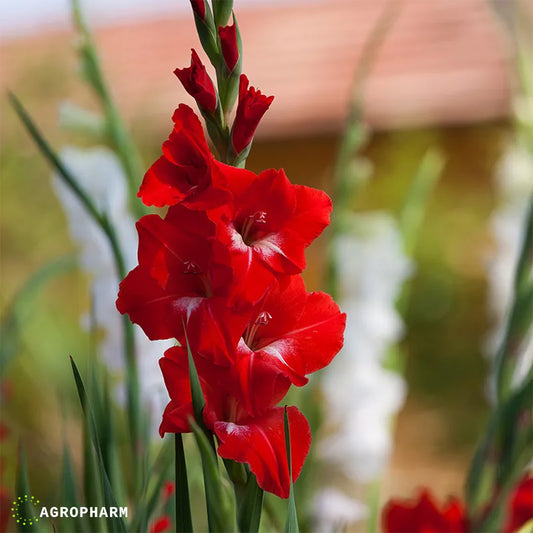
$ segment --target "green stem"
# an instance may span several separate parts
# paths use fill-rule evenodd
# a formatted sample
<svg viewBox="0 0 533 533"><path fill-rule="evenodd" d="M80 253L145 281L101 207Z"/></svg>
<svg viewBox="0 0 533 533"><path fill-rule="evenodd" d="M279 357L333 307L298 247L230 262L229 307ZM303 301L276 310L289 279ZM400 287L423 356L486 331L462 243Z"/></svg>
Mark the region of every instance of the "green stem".
<svg viewBox="0 0 533 533"><path fill-rule="evenodd" d="M367 499L369 506L369 515L366 526L367 533L376 533L379 529L380 504L381 488L381 484L379 480L377 480L371 484L369 488L369 494Z"/></svg>
<svg viewBox="0 0 533 533"><path fill-rule="evenodd" d="M516 267L514 281L514 293L511 307L505 327L505 332L494 362L494 377L496 384L498 403L504 401L510 392L517 358L517 348L521 346L524 338L531 326L531 319L527 320L532 315L530 303L533 292L533 271L532 267L533 249L533 197L532 195L526 217L520 254Z"/></svg>
<svg viewBox="0 0 533 533"><path fill-rule="evenodd" d="M335 207L331 217L330 236L333 237L342 231L342 220L345 213L349 212L352 202L364 182L363 178L352 165L356 153L361 149L367 138L367 132L362 120L362 107L364 82L374 62L378 52L392 23L397 17L404 0L387 3L363 48L361 58L356 67L353 78L350 101L344 129L340 142L335 162L333 176L334 187L333 198ZM335 261L333 246L330 246L326 275L326 289L335 299L337 296L337 268Z"/></svg>
<svg viewBox="0 0 533 533"><path fill-rule="evenodd" d="M258 486L256 478L254 474L248 471L248 476L245 484L234 483L237 511L237 520L239 531L243 533L247 532L252 533L257 533L260 523L263 505L264 491Z"/></svg>
<svg viewBox="0 0 533 533"><path fill-rule="evenodd" d="M92 36L84 19L78 0L72 0L72 11L75 24L81 36L80 54L82 59L82 65L88 81L99 98L104 109L109 136L119 156L128 180L130 199L130 207L138 218L146 212L136 196L140 178L144 174L142 161L135 145L124 124L119 112L108 90Z"/></svg>

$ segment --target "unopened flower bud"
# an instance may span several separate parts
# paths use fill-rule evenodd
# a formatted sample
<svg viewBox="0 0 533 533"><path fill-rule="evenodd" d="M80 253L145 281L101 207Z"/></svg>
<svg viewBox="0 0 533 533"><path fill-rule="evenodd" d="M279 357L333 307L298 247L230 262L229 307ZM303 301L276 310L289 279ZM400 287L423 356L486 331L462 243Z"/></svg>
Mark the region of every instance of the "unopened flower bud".
<svg viewBox="0 0 533 533"><path fill-rule="evenodd" d="M180 69L178 68L174 70L174 74L179 78L185 89L196 101L200 108L204 109L210 113L214 112L217 106L217 97L215 88L203 64L194 49L192 49L191 58L191 63L190 67Z"/></svg>
<svg viewBox="0 0 533 533"><path fill-rule="evenodd" d="M230 72L235 68L239 58L239 54L237 38L236 25L234 24L218 28L218 34L220 39L222 54L227 67Z"/></svg>
<svg viewBox="0 0 533 533"><path fill-rule="evenodd" d="M191 1L191 5L194 12L197 16L203 20L205 20L206 10L205 4L205 0L189 0Z"/></svg>
<svg viewBox="0 0 533 533"><path fill-rule="evenodd" d="M232 132L232 142L234 150L238 154L244 150L252 141L255 131L260 121L264 114L268 109L274 97L272 96L267 97L253 87L248 87L249 81L243 73L240 78L239 91L239 100Z"/></svg>

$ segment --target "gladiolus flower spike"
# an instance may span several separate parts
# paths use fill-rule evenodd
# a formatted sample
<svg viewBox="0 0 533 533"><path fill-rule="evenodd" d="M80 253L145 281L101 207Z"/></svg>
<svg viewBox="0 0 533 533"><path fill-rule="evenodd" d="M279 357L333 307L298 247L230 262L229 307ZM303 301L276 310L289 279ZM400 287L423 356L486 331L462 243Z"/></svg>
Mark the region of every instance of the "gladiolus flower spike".
<svg viewBox="0 0 533 533"><path fill-rule="evenodd" d="M217 440L219 456L248 465L260 488L287 499L292 481L297 480L311 443L310 425L297 407L287 407L286 418L290 426L291 470L288 465L284 426L284 408L279 406L291 386L305 386L309 374L327 366L342 346L346 317L328 294L307 291L300 273L305 267L304 249L330 224L331 200L321 191L291 183L282 170L266 170L258 174L229 164L238 156L243 164L257 126L273 100L251 87L246 76L242 75L235 121L231 129L223 121L217 125L228 147L220 162L210 150L199 119L191 108L182 103L173 115L174 128L163 146L162 155L147 171L138 194L144 204L167 208L166 216L146 215L136 223L139 236L138 264L121 283L116 307L144 330L151 339L177 339L181 345L168 349L159 362L170 399L161 420L160 434L190 432L194 414L188 362L193 361L205 402L202 413L204 429ZM207 112L224 121L223 115L214 112L220 97L194 49L190 67L174 71L188 92L195 98L205 119ZM217 73L234 69L240 58L235 24L218 29L221 48ZM197 23L214 24L207 2L191 2Z"/></svg>

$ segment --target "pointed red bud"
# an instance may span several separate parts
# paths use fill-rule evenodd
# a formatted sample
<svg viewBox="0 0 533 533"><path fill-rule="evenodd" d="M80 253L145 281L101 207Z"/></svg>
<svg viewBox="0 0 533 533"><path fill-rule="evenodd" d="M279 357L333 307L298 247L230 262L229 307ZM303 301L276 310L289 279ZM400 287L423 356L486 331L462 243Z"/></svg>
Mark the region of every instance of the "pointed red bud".
<svg viewBox="0 0 533 533"><path fill-rule="evenodd" d="M190 67L180 69L178 68L174 70L174 74L179 78L185 89L197 102L201 108L211 113L214 112L217 106L217 95L213 84L205 68L196 52L192 48L191 59L191 63Z"/></svg>
<svg viewBox="0 0 533 533"><path fill-rule="evenodd" d="M205 6L205 0L189 0L191 1L191 5L194 12L197 16L203 20L205 20L206 9Z"/></svg>
<svg viewBox="0 0 533 533"><path fill-rule="evenodd" d="M227 67L230 72L235 68L239 58L239 53L237 41L236 26L233 24L218 28L218 34L220 39L222 54Z"/></svg>
<svg viewBox="0 0 533 533"><path fill-rule="evenodd" d="M272 96L267 97L253 87L248 87L249 81L243 73L240 77L239 92L239 100L232 132L232 142L234 150L238 154L244 150L249 145L253 138L256 129L260 121L264 114L268 109L274 97Z"/></svg>

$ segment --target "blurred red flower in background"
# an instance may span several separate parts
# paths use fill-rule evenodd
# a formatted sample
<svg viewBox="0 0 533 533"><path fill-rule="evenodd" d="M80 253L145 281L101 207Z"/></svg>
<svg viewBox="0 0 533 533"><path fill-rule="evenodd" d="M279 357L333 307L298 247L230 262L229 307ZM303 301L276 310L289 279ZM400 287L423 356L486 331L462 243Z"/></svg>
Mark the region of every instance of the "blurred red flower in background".
<svg viewBox="0 0 533 533"><path fill-rule="evenodd" d="M440 506L428 489L424 487L417 498L410 500L391 499L384 508L382 515L383 528L386 533L478 533L469 524L465 506L460 500L451 497L445 506ZM515 533L529 521L533 519L533 477L527 472L511 493L507 507L504 526L501 531L505 533ZM491 509L489 504L487 509Z"/></svg>
<svg viewBox="0 0 533 533"><path fill-rule="evenodd" d="M418 497L411 500L390 500L383 511L383 528L386 533L465 533L468 531L465 507L458 499L452 498L444 506L440 506L428 489L422 489Z"/></svg>

